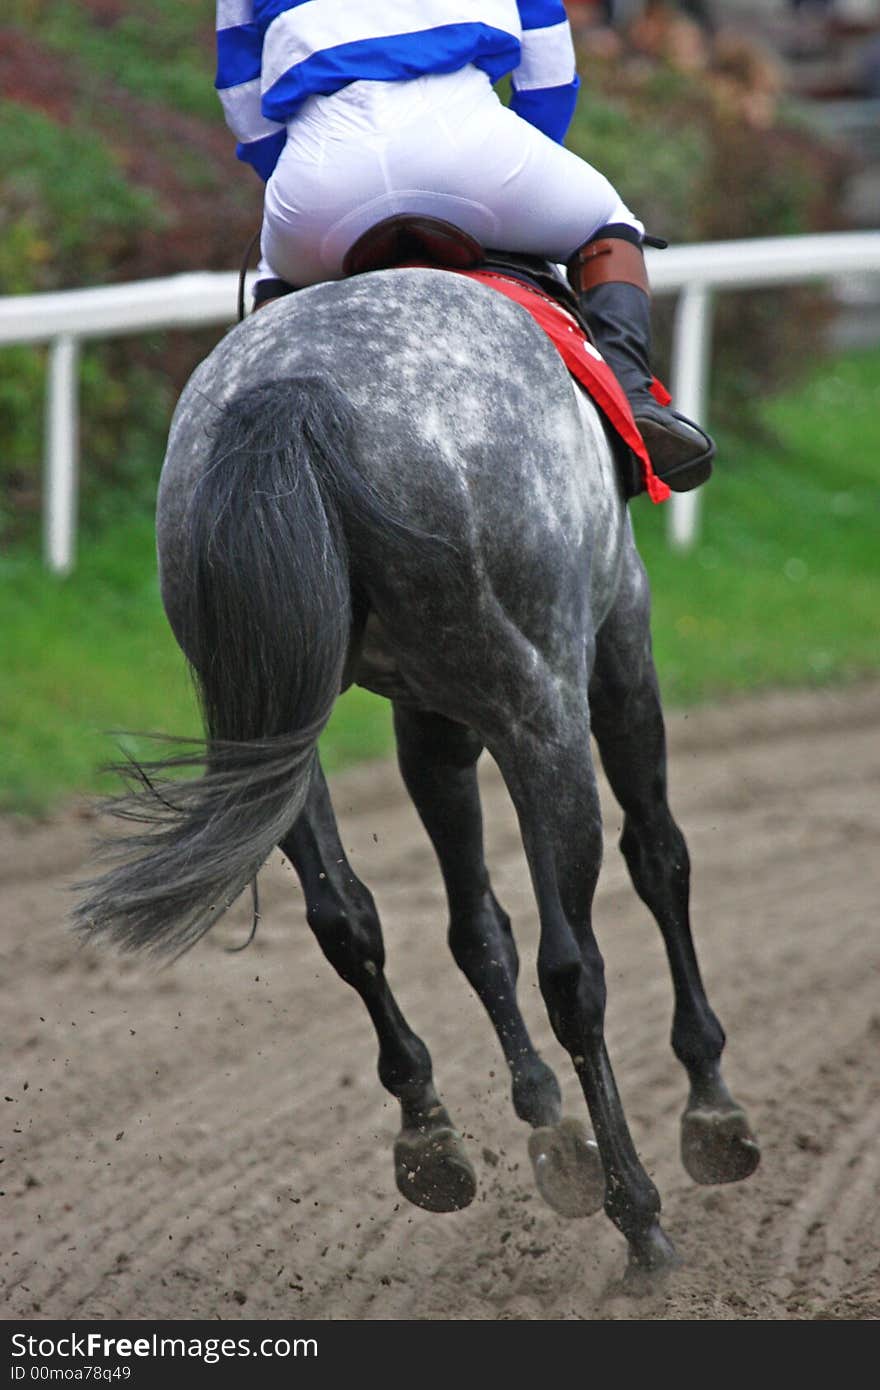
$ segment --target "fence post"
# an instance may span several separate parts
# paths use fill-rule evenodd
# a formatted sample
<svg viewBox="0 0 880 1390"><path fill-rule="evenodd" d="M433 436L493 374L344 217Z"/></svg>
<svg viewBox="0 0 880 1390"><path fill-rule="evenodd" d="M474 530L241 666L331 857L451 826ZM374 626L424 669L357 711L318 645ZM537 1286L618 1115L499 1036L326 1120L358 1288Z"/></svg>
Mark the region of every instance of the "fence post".
<svg viewBox="0 0 880 1390"><path fill-rule="evenodd" d="M79 343L72 335L62 335L54 340L50 348L47 381L44 480L45 495L44 554L47 565L55 573L66 576L73 568L75 535L78 462L78 377Z"/></svg>
<svg viewBox="0 0 880 1390"><path fill-rule="evenodd" d="M705 284L690 284L683 289L677 301L673 335L671 386L674 407L701 425L705 422L711 337L713 300L710 289ZM687 550L693 547L698 537L701 500L697 489L687 493L673 494L668 525L668 534L671 547L680 550Z"/></svg>

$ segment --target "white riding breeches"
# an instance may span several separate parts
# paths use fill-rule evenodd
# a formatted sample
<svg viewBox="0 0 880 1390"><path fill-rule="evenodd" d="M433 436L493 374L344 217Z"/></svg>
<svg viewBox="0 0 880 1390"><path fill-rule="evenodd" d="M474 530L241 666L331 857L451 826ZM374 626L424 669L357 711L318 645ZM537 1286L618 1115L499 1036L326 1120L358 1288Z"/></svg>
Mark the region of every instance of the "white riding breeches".
<svg viewBox="0 0 880 1390"><path fill-rule="evenodd" d="M431 215L457 225L485 246L534 254L562 263L603 226L618 222L643 230L605 176L502 105L485 74L472 66L456 72L401 82L358 81L329 96L310 97L289 124L285 148L266 187L260 277L279 277L298 287L341 277L344 255L364 232L385 218L404 213Z"/></svg>

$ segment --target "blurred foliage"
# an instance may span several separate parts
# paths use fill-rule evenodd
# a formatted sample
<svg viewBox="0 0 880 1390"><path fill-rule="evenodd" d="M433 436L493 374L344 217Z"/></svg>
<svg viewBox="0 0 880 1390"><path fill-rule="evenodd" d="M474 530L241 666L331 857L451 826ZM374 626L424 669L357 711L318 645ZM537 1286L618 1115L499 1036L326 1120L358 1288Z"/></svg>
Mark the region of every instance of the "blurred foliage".
<svg viewBox="0 0 880 1390"><path fill-rule="evenodd" d="M617 84L611 84L615 95L607 97L594 76L584 79L578 106L566 142L568 146L607 176L627 203L655 235L669 236L673 230L677 240L697 240L694 230L695 213L710 175L713 154L711 134L700 121L691 121L676 130L673 109L665 98L666 83L652 82L638 103L626 97ZM603 81L611 83L606 73Z"/></svg>
<svg viewBox="0 0 880 1390"><path fill-rule="evenodd" d="M109 270L139 236L162 223L158 203L152 192L132 185L111 151L88 129L57 121L16 102L0 101L0 183L4 192L0 208L0 294L54 289L73 280L87 284L106 281Z"/></svg>
<svg viewBox="0 0 880 1390"><path fill-rule="evenodd" d="M64 125L17 103L0 100L0 294L48 291L70 283L100 283L144 231L161 225L161 215L154 194L131 184L109 150L88 131ZM146 459L155 456L157 404L161 421L166 421L171 389L149 372L133 368L122 376L114 370L114 346L101 344L87 347L80 370L84 453L96 466L86 472L86 501L107 482L148 493L141 479ZM38 508L43 432L44 348L3 348L0 388L0 525L7 536L12 526L18 535L33 525Z"/></svg>
<svg viewBox="0 0 880 1390"><path fill-rule="evenodd" d="M179 0L5 0L6 22L19 25L51 51L72 58L92 75L120 81L129 91L212 121L217 116L217 100L213 89L214 61L213 3L183 3Z"/></svg>
<svg viewBox="0 0 880 1390"><path fill-rule="evenodd" d="M11 533L34 528L39 504L39 473L42 447L45 350L31 347L3 347L0 351L0 459L0 535L8 541Z"/></svg>

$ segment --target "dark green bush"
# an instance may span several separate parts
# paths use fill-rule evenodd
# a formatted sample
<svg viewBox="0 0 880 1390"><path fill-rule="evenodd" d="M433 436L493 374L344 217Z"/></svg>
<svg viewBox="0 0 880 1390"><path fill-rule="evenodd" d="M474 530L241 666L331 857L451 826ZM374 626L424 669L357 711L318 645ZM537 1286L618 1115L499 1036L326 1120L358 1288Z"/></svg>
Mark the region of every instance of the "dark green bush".
<svg viewBox="0 0 880 1390"><path fill-rule="evenodd" d="M71 283L92 284L112 279L112 268L136 239L162 225L158 201L149 190L133 186L107 146L90 129L56 121L18 102L0 101L0 293L47 290Z"/></svg>
<svg viewBox="0 0 880 1390"><path fill-rule="evenodd" d="M215 118L217 102L212 86L214 63L214 4L182 0L3 0L6 20L23 28L50 51L73 60L93 77L120 82L130 92L209 120Z"/></svg>
<svg viewBox="0 0 880 1390"><path fill-rule="evenodd" d="M157 202L150 192L132 186L105 146L90 131L60 124L18 103L0 101L0 294L47 291L72 284L100 283L112 277L113 268L143 233L162 225ZM111 346L95 344L84 353L81 381L85 497L100 492L101 483L117 480L132 489L131 460L145 458L144 435L158 414L164 428L170 396L167 384L146 372L115 372ZM42 467L45 352L42 348L22 347L0 349L0 527L7 533L32 528L39 506Z"/></svg>

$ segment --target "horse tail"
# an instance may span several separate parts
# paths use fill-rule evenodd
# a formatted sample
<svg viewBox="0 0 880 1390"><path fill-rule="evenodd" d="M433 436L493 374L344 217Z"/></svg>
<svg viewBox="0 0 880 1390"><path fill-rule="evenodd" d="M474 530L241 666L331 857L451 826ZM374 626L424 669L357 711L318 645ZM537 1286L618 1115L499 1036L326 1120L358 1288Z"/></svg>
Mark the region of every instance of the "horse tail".
<svg viewBox="0 0 880 1390"><path fill-rule="evenodd" d="M351 636L352 610L349 559L350 538L367 535L371 543L398 543L408 528L395 520L355 466L353 406L337 388L320 377L301 377L272 383L235 397L222 411L215 429L209 464L189 507L185 612L177 633L194 673L206 730L204 746L147 764L132 763L129 793L108 803L109 811L149 827L104 842L104 852L117 863L100 877L79 886L86 894L74 912L75 925L89 938L102 937L128 949L178 955L195 943L241 893L297 818L305 802L318 738L339 693ZM168 771L198 764L201 776L169 779Z"/></svg>

